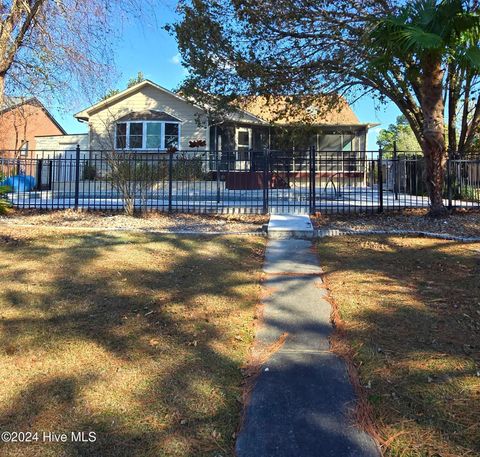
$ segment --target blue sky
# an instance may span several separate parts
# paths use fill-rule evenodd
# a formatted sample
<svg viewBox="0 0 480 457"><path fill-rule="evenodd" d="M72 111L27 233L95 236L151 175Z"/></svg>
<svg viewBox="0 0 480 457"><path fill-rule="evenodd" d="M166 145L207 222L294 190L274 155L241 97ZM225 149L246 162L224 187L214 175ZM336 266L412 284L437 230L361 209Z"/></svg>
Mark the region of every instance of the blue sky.
<svg viewBox="0 0 480 457"><path fill-rule="evenodd" d="M174 21L175 0L164 0L156 11L156 17L151 16L149 21L125 23L122 28L121 39L115 50L115 57L119 74L119 78L114 87L121 89L125 87L128 80L140 71L144 73L145 77L168 89L174 89L180 84L185 75L186 71L181 65L175 40L161 27L166 23ZM379 127L371 129L368 140L368 149L373 150L377 149L376 136L379 130L394 122L399 111L392 103L386 106L374 101L371 96L367 95L356 102L352 106L360 121L364 122L381 123ZM87 126L73 118L73 114L86 107L83 103L70 110L65 107L58 109L53 108L54 114L68 133L82 133L87 131Z"/></svg>

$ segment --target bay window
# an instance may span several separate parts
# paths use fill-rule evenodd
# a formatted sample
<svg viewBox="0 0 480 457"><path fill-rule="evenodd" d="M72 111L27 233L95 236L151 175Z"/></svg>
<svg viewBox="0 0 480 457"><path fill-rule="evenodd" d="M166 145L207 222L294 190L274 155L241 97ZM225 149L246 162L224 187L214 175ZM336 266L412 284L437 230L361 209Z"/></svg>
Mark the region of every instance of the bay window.
<svg viewBox="0 0 480 457"><path fill-rule="evenodd" d="M146 149L161 149L162 133L162 124L157 122L150 122L146 124Z"/></svg>
<svg viewBox="0 0 480 457"><path fill-rule="evenodd" d="M180 142L180 123L176 122L152 121L128 121L117 123L115 133L115 145L117 149L154 150L165 150L172 147L179 148Z"/></svg>
<svg viewBox="0 0 480 457"><path fill-rule="evenodd" d="M143 149L143 123L139 122L131 122L129 125L129 129L128 140L130 149Z"/></svg>

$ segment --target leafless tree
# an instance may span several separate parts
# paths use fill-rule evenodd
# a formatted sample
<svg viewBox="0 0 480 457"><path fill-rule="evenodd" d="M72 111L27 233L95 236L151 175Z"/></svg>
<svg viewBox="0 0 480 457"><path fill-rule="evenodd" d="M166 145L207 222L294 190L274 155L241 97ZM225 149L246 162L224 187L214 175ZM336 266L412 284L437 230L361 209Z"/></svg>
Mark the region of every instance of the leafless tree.
<svg viewBox="0 0 480 457"><path fill-rule="evenodd" d="M42 96L54 94L64 96L72 93L72 86L94 96L105 91L114 72L113 65L112 50L123 22L133 16L140 17L145 10L147 2L139 0L82 0L0 0L0 101L6 92Z"/></svg>

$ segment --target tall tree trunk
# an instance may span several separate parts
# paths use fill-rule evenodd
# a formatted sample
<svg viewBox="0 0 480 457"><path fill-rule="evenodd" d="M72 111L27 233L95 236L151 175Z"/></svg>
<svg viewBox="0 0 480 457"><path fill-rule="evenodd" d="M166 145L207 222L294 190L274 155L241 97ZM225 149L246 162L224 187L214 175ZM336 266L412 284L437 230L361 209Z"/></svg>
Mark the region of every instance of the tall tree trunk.
<svg viewBox="0 0 480 457"><path fill-rule="evenodd" d="M429 214L436 217L446 214L446 209L443 203L443 190L446 161L446 149L444 131L444 116L443 83L444 72L441 61L440 56L435 54L429 54L424 57L424 61L422 67L423 71L422 98L421 102L424 119L422 149L424 154L426 171L425 176L431 206Z"/></svg>
<svg viewBox="0 0 480 457"><path fill-rule="evenodd" d="M448 157L454 157L457 153L457 108L459 97L458 77L457 70L454 64L450 62L448 69L448 141Z"/></svg>

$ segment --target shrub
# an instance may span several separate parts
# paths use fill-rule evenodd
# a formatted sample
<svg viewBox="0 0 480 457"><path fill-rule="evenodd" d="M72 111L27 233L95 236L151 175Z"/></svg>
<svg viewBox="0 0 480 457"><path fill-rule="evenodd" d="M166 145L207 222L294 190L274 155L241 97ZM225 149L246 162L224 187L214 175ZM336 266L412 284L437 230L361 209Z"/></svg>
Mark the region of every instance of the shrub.
<svg viewBox="0 0 480 457"><path fill-rule="evenodd" d="M87 161L83 169L83 180L94 180L97 176L97 171L95 166L91 164Z"/></svg>
<svg viewBox="0 0 480 457"><path fill-rule="evenodd" d="M0 186L0 214L4 214L7 213L8 209L11 205L10 204L6 198L6 194L11 190L9 186Z"/></svg>
<svg viewBox="0 0 480 457"><path fill-rule="evenodd" d="M141 202L141 211L146 205L148 194L155 186L158 182L164 180L166 173L166 162L155 162L151 164L145 161L141 161L133 160L130 154L126 154L112 153L108 159L110 169L106 177L111 183L114 189L121 194L124 202L124 209L126 214L133 215L134 211L135 198L139 197Z"/></svg>
<svg viewBox="0 0 480 457"><path fill-rule="evenodd" d="M206 174L203 168L203 162L201 157L174 156L174 160L173 164L172 175L173 180L184 180L184 181L196 179L198 180L205 179Z"/></svg>
<svg viewBox="0 0 480 457"><path fill-rule="evenodd" d="M469 201L480 201L480 187L475 187L471 185L465 185L463 186L455 186L452 193L452 198L455 199Z"/></svg>

